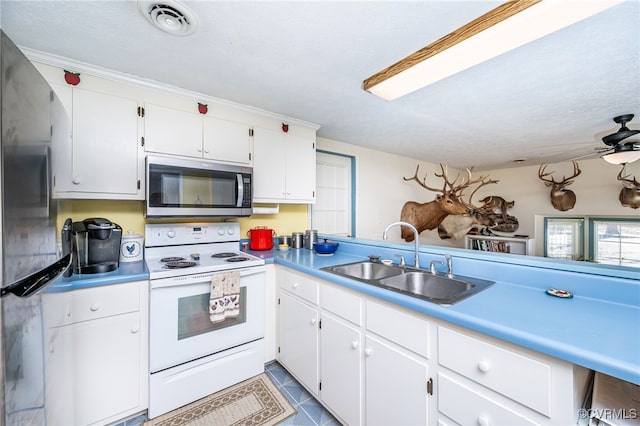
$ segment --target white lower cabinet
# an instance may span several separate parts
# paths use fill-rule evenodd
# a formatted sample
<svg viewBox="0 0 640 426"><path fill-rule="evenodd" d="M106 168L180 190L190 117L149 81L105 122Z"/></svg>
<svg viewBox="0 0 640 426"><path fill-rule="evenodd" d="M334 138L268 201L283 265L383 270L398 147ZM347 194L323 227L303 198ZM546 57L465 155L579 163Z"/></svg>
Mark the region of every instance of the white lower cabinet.
<svg viewBox="0 0 640 426"><path fill-rule="evenodd" d="M428 425L429 377L429 370L426 360L422 359L411 354L394 344L368 335L365 344L365 391L366 425Z"/></svg>
<svg viewBox="0 0 640 426"><path fill-rule="evenodd" d="M319 361L321 370L321 388L320 392L322 401L337 415L348 424L356 425L363 424L361 415L362 409L361 386L362 378L361 331L348 323L323 312L321 318L322 322L320 334L321 340Z"/></svg>
<svg viewBox="0 0 640 426"><path fill-rule="evenodd" d="M282 364L286 365L293 375L315 395L317 395L318 379L317 361L318 357L318 317L317 308L308 305L283 292L280 296L280 332L279 359Z"/></svg>
<svg viewBox="0 0 640 426"><path fill-rule="evenodd" d="M140 281L44 295L44 299L47 351L45 358L45 397L48 402L47 425L99 425L111 423L144 410L148 407L148 282Z"/></svg>
<svg viewBox="0 0 640 426"><path fill-rule="evenodd" d="M556 425L575 424L586 386L589 371L584 368L475 332L283 267L278 267L279 308L278 359L307 389L343 423L349 425L516 425Z"/></svg>
<svg viewBox="0 0 640 426"><path fill-rule="evenodd" d="M318 392L318 344L319 314L314 301L303 300L299 298L299 294L293 295L280 286L279 301L278 348L278 360L312 393L317 396ZM296 275L283 271L279 276L281 281L289 283L289 290L299 290L304 294L309 294L313 297L314 292L317 301L317 287L314 281L308 280L296 281Z"/></svg>
<svg viewBox="0 0 640 426"><path fill-rule="evenodd" d="M483 425L576 424L587 384L589 370L554 358L449 324L443 324L438 327L438 355L439 367L437 392L439 413L462 425L473 423Z"/></svg>
<svg viewBox="0 0 640 426"><path fill-rule="evenodd" d="M363 305L361 297L355 293L328 283L320 282L321 319L320 336L320 400L339 418L347 424L363 424L363 391L362 387L363 369L363 333L361 329L363 318Z"/></svg>

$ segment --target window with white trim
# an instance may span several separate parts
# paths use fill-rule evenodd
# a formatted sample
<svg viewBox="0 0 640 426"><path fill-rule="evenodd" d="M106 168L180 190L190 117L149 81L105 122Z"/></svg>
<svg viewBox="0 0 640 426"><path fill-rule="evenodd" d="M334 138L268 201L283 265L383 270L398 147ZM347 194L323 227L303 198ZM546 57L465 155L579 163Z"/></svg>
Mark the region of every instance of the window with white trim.
<svg viewBox="0 0 640 426"><path fill-rule="evenodd" d="M544 245L544 256L548 257L575 260L585 260L597 263L635 267L640 267L640 218L594 217L544 217L545 234Z"/></svg>

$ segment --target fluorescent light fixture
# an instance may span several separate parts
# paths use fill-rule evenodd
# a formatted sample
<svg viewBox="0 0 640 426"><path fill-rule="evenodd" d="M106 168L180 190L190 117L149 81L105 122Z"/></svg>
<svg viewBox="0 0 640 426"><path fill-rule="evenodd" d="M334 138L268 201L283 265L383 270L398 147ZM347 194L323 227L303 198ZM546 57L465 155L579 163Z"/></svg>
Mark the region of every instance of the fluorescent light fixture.
<svg viewBox="0 0 640 426"><path fill-rule="evenodd" d="M433 43L366 79L363 84L363 88L373 94L387 100L393 100L540 38L599 13L622 2L623 0L513 0L505 3Z"/></svg>
<svg viewBox="0 0 640 426"><path fill-rule="evenodd" d="M625 150L619 151L604 155L602 157L604 160L612 164L620 165L634 162L640 159L640 150L635 150L631 149L629 150Z"/></svg>

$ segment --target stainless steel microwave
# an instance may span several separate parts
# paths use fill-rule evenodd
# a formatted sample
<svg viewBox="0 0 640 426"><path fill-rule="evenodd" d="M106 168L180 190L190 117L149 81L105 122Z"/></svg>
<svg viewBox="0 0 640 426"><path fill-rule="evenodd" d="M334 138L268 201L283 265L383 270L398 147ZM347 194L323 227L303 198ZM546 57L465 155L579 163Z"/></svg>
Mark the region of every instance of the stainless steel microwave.
<svg viewBox="0 0 640 426"><path fill-rule="evenodd" d="M146 156L146 217L240 217L252 215L252 168L217 163L213 161L156 156Z"/></svg>

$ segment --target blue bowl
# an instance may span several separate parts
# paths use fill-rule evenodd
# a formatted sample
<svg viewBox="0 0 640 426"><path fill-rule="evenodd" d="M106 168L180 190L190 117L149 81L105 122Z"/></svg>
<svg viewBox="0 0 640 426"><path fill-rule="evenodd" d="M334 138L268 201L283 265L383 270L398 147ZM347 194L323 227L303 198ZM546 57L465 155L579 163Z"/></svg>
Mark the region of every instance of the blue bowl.
<svg viewBox="0 0 640 426"><path fill-rule="evenodd" d="M325 238L324 242L320 243L314 243L313 246L315 250L318 254L333 254L337 249L339 244L334 242L328 242Z"/></svg>

